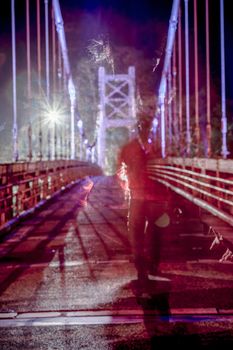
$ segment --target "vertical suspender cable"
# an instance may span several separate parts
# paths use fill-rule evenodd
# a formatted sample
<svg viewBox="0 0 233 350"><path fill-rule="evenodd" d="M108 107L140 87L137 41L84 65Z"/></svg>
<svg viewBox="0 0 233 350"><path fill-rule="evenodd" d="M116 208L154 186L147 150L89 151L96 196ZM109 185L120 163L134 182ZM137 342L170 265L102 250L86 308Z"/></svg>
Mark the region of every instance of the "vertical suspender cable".
<svg viewBox="0 0 233 350"><path fill-rule="evenodd" d="M205 1L206 13L206 87L207 91L206 95L207 109L207 123L206 127L207 139L207 156L210 157L211 155L211 129L210 110L210 62L209 43L209 1L207 0Z"/></svg>
<svg viewBox="0 0 233 350"><path fill-rule="evenodd" d="M49 61L49 32L48 15L48 0L44 0L45 8L45 46L46 64L46 94L49 101L50 95L50 78Z"/></svg>
<svg viewBox="0 0 233 350"><path fill-rule="evenodd" d="M28 106L27 111L29 120L28 131L28 148L29 146L28 155L29 161L33 160L32 159L32 133L31 112L31 59L30 38L30 13L29 0L26 0L26 31L27 61L27 90Z"/></svg>
<svg viewBox="0 0 233 350"><path fill-rule="evenodd" d="M221 121L222 127L222 154L223 158L227 158L228 153L227 146L227 138L226 140L227 132L227 127L226 108L226 104L225 73L225 47L224 43L225 39L224 30L224 0L220 0L220 21L221 49L221 99L222 117Z"/></svg>
<svg viewBox="0 0 233 350"><path fill-rule="evenodd" d="M104 166L105 160L104 152L105 148L105 141L106 143L105 136L105 132L104 128L105 128L104 122L105 118L105 110L104 105L105 105L104 101L105 97L105 83L104 85L105 79L105 68L103 67L99 67L98 72L98 78L99 88L98 88L100 95L100 99L99 120L99 130L97 142L98 162L98 164L102 167Z"/></svg>
<svg viewBox="0 0 233 350"><path fill-rule="evenodd" d="M41 36L40 17L40 0L37 0L37 61L38 81L38 95L40 98L41 94ZM42 160L43 155L42 148L42 119L40 114L39 117L39 155L38 153L39 160Z"/></svg>
<svg viewBox="0 0 233 350"><path fill-rule="evenodd" d="M183 143L183 127L182 108L183 104L182 103L182 86L183 88L182 79L182 45L181 26L181 8L179 8L179 12L178 31L178 57L179 77L179 136L180 151Z"/></svg>
<svg viewBox="0 0 233 350"><path fill-rule="evenodd" d="M55 27L54 16L54 12L53 8L51 8L52 22L52 51L53 65L52 64L53 71L53 93L56 93L56 44Z"/></svg>
<svg viewBox="0 0 233 350"><path fill-rule="evenodd" d="M26 0L26 34L27 52L27 91L28 97L30 100L31 96L31 59L30 40L30 17L29 12L30 14L29 0Z"/></svg>
<svg viewBox="0 0 233 350"><path fill-rule="evenodd" d="M168 136L169 154L171 154L172 146L172 102L171 104L172 98L172 90L171 65L171 60L169 65L168 72L168 108Z"/></svg>
<svg viewBox="0 0 233 350"><path fill-rule="evenodd" d="M64 26L60 8L59 0L53 0L53 6L56 25L57 33L58 33L59 41L61 48L64 67L65 74L64 76L68 78L68 89L70 100L71 119L70 132L70 158L73 159L75 158L75 129L74 125L75 113L75 107L76 95L75 88L72 77L71 72L69 61L65 35L64 30Z"/></svg>
<svg viewBox="0 0 233 350"><path fill-rule="evenodd" d="M61 94L62 90L62 66L61 49L60 42L58 41L57 47L57 51L58 59L57 66L58 84L57 88L58 90L58 94ZM63 128L60 128L60 158L62 159L65 155L66 154L65 149L65 128L61 127Z"/></svg>
<svg viewBox="0 0 233 350"><path fill-rule="evenodd" d="M189 27L188 6L188 0L184 0L185 6L185 58L186 78L186 152L189 157L190 153L191 139L190 130L190 101L189 80L189 73L190 75L189 68Z"/></svg>
<svg viewBox="0 0 233 350"><path fill-rule="evenodd" d="M163 68L162 75L159 87L159 101L161 132L161 154L164 159L166 156L166 143L165 139L166 135L165 130L165 109L164 105L166 93L167 85L166 81L170 62L171 60L172 50L174 42L178 18L178 13L180 1L178 0L173 0L172 10L170 19L169 24L168 34L168 38L166 47L164 63Z"/></svg>
<svg viewBox="0 0 233 350"><path fill-rule="evenodd" d="M11 0L11 19L12 39L12 60L13 90L13 127L12 131L13 135L13 161L18 161L19 156L18 147L18 135L17 114L17 104L16 83L16 52L15 31L15 1Z"/></svg>
<svg viewBox="0 0 233 350"><path fill-rule="evenodd" d="M52 103L54 104L56 97L56 73L55 75L56 69L56 41L55 30L54 13L53 6L51 9L51 15L52 19L51 23L52 35L52 77L53 81L52 85L53 99ZM53 151L54 159L57 159L57 123L55 119L54 124L54 134Z"/></svg>
<svg viewBox="0 0 233 350"><path fill-rule="evenodd" d="M40 0L37 0L37 60L38 78L38 82L39 94L41 91L41 36L40 19Z"/></svg>
<svg viewBox="0 0 233 350"><path fill-rule="evenodd" d="M173 104L172 102L173 110L173 120L172 124L173 132L174 144L176 153L177 153L178 145L178 141L177 137L178 133L178 124L177 105L177 95L176 97L177 89L177 73L176 54L176 40L175 40L173 48L172 67L172 97Z"/></svg>
<svg viewBox="0 0 233 350"><path fill-rule="evenodd" d="M196 147L196 155L197 157L200 153L199 147L200 141L200 136L199 117L199 94L198 89L199 85L198 74L198 37L197 18L197 0L194 0L194 59L195 79L195 133L196 139L195 137Z"/></svg>
<svg viewBox="0 0 233 350"><path fill-rule="evenodd" d="M47 101L49 105L50 95L50 80L49 61L49 33L48 14L48 0L44 0L45 10L45 45L46 71L46 91ZM50 161L51 155L51 137L50 128L48 128L48 135L47 133L48 141L48 152L47 156Z"/></svg>

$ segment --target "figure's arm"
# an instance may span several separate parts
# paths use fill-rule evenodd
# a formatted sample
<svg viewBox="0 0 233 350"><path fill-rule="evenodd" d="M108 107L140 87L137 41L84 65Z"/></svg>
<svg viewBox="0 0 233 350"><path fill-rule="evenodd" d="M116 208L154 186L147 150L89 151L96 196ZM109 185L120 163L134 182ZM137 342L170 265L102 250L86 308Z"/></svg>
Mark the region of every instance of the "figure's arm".
<svg viewBox="0 0 233 350"><path fill-rule="evenodd" d="M117 163L117 167L116 174L117 180L121 188L126 192L128 192L129 188L128 187L128 181L127 170L127 166L124 160L123 154L121 151L118 157Z"/></svg>

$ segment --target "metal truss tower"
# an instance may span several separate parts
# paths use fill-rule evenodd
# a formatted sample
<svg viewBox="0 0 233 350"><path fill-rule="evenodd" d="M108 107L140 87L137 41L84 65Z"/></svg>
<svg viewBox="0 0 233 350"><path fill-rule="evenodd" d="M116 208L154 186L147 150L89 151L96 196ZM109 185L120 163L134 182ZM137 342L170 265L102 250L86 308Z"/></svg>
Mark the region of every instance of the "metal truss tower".
<svg viewBox="0 0 233 350"><path fill-rule="evenodd" d="M104 169L105 165L106 143L106 131L111 128L118 128L122 127L127 128L130 136L136 120L135 91L135 67L132 66L128 68L128 74L118 74L110 75L106 74L104 67L100 67L98 72L99 84L99 94L100 98L99 111L99 124L97 140L97 148L98 164Z"/></svg>

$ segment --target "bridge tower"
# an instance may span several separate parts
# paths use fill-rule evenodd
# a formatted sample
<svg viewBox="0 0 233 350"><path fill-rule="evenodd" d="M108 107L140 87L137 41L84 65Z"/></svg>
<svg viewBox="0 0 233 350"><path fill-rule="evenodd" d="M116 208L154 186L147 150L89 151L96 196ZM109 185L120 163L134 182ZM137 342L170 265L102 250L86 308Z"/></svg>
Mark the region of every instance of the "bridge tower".
<svg viewBox="0 0 233 350"><path fill-rule="evenodd" d="M128 74L106 74L104 67L100 67L98 72L99 86L99 99L100 97L99 111L97 145L98 164L104 169L106 164L106 136L108 128L114 129L123 127L127 129L129 137L131 136L136 120L135 88L135 67L131 66L128 69Z"/></svg>

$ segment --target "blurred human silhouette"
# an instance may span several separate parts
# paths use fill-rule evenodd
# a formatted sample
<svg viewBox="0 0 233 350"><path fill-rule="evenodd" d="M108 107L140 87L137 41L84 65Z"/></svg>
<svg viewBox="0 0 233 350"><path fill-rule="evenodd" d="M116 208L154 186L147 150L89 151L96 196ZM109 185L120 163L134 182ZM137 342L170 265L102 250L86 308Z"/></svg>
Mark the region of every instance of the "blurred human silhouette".
<svg viewBox="0 0 233 350"><path fill-rule="evenodd" d="M149 109L144 109L138 114L137 131L137 136L124 145L119 153L118 160L118 169L117 173L119 181L123 188L128 190L129 194L128 225L129 237L131 244L133 258L137 273L139 282L144 282L157 274L160 258L161 233L169 226L170 222L169 210L170 204L170 194L167 188L149 177L148 170L148 163L151 158L161 158L159 150L155 148L151 141L150 137L153 113Z"/></svg>

